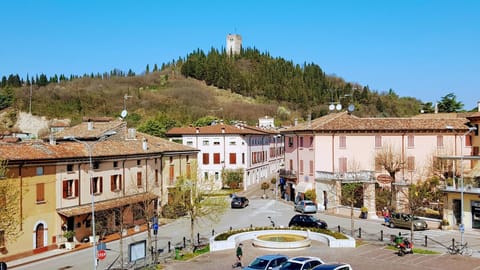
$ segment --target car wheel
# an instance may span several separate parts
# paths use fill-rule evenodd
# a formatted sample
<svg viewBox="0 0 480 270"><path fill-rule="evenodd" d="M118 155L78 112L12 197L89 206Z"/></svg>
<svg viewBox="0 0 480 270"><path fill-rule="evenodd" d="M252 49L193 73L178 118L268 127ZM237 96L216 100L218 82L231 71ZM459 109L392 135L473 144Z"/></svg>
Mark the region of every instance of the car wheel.
<svg viewBox="0 0 480 270"><path fill-rule="evenodd" d="M396 226L391 222L390 221L389 226L390 228L394 228Z"/></svg>

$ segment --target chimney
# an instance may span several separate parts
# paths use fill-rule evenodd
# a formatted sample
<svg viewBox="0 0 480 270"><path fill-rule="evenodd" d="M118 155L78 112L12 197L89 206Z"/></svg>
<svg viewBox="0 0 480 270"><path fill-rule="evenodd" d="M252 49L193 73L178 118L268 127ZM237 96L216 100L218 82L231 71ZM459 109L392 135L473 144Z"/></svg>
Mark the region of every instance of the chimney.
<svg viewBox="0 0 480 270"><path fill-rule="evenodd" d="M307 118L307 122L309 129L311 126L311 114L308 114Z"/></svg>
<svg viewBox="0 0 480 270"><path fill-rule="evenodd" d="M148 146L147 142L148 142L146 138L143 138L142 143L142 147L144 151L147 151L148 150Z"/></svg>
<svg viewBox="0 0 480 270"><path fill-rule="evenodd" d="M87 123L87 128L89 131L93 130L93 122L89 120Z"/></svg>
<svg viewBox="0 0 480 270"><path fill-rule="evenodd" d="M196 132L198 135L199 131L199 127L196 127Z"/></svg>
<svg viewBox="0 0 480 270"><path fill-rule="evenodd" d="M221 130L222 133L225 133L225 127L222 127Z"/></svg>
<svg viewBox="0 0 480 270"><path fill-rule="evenodd" d="M435 103L435 107L434 110L435 114L438 114L438 103Z"/></svg>
<svg viewBox="0 0 480 270"><path fill-rule="evenodd" d="M296 117L294 120L294 126L297 126L298 123L298 119Z"/></svg>
<svg viewBox="0 0 480 270"><path fill-rule="evenodd" d="M128 132L127 139L132 139L130 140L136 139L136 129L134 128L128 128Z"/></svg>
<svg viewBox="0 0 480 270"><path fill-rule="evenodd" d="M50 134L49 139L50 146L51 145L56 145L56 139L54 134Z"/></svg>

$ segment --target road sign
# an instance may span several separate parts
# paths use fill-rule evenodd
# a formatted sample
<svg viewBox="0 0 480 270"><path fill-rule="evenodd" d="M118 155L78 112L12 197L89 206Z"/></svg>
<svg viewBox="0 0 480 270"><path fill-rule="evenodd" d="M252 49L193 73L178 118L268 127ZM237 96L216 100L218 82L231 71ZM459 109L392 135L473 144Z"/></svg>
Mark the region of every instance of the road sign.
<svg viewBox="0 0 480 270"><path fill-rule="evenodd" d="M154 235L157 235L158 231L158 223L154 223L153 225Z"/></svg>
<svg viewBox="0 0 480 270"><path fill-rule="evenodd" d="M97 253L97 258L101 260L105 259L107 254L106 255L106 251L104 250L99 250Z"/></svg>
<svg viewBox="0 0 480 270"><path fill-rule="evenodd" d="M459 229L462 234L464 231L464 224L460 224Z"/></svg>

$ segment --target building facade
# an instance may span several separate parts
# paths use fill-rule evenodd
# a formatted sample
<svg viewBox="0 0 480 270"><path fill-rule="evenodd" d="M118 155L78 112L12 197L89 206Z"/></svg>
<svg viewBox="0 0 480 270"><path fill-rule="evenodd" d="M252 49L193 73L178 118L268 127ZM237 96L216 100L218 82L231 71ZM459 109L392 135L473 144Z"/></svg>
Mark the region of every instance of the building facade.
<svg viewBox="0 0 480 270"><path fill-rule="evenodd" d="M137 225L145 224L167 200L169 187L174 187L177 177L187 177L196 165L197 150L159 138L128 129L123 121L94 122L90 121L58 132L44 140L10 143L0 143L0 153L6 164L5 179L9 180L9 185L18 192L14 200L7 198L1 202L10 205L16 205L18 210L17 237L10 237L13 233L0 229L0 243L3 243L1 257L32 251L40 252L65 241L63 235L65 231L74 231L76 241L92 241L93 221L91 214L95 213L95 229L97 237Z"/></svg>

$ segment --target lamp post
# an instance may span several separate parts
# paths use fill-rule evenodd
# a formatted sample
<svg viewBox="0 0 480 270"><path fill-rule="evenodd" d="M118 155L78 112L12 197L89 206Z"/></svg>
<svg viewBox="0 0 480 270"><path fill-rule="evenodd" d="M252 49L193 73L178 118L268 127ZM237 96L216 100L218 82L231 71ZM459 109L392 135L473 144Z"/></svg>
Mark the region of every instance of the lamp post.
<svg viewBox="0 0 480 270"><path fill-rule="evenodd" d="M93 257L93 270L96 270L97 266L97 260L96 241L96 237L95 214L95 203L93 183L93 176L92 178L93 171L93 167L92 152L94 144L98 143L106 138L110 135L116 134L115 130L104 134L96 141L94 143L90 144L84 141L79 140L73 136L67 136L63 138L66 140L71 140L83 144L87 147L88 151L89 159L89 176L91 196L91 205L92 223L92 227L93 249L92 253Z"/></svg>
<svg viewBox="0 0 480 270"><path fill-rule="evenodd" d="M470 133L476 130L476 127L469 127L467 131L460 137L460 143L461 141L460 148L461 173L460 180L460 195L461 199L460 214L460 228L461 238L460 242L462 246L464 242L464 188L464 164L463 147L464 137ZM453 127L447 125L447 129L453 129Z"/></svg>

